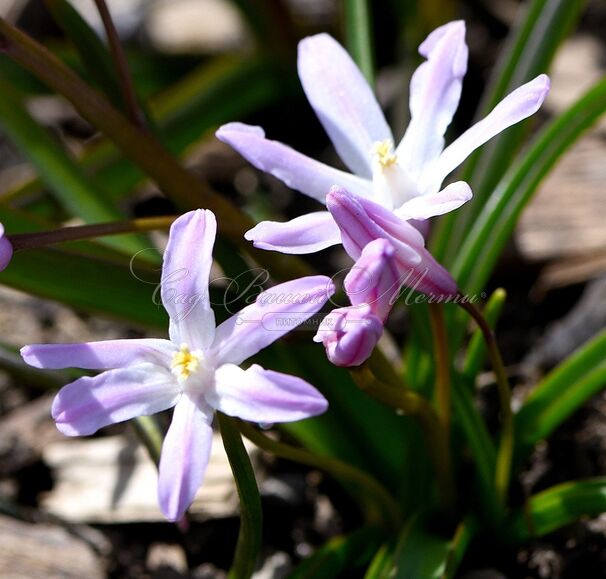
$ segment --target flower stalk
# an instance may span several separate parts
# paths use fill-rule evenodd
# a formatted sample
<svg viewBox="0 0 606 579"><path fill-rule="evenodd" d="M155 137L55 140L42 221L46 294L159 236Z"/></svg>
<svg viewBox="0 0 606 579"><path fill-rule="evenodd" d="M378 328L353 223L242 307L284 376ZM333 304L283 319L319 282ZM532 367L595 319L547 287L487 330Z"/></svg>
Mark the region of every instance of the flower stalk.
<svg viewBox="0 0 606 579"><path fill-rule="evenodd" d="M448 351L448 341L444 316L443 306L438 303L429 303L429 311L432 330L436 370L436 398L439 418L445 435L447 448L450 447L451 414L451 384Z"/></svg>
<svg viewBox="0 0 606 579"><path fill-rule="evenodd" d="M237 427L238 423L233 419L222 413L217 413L223 444L235 479L240 505L240 529L233 561L227 576L230 579L247 579L253 575L262 545L262 511L260 497L252 465Z"/></svg>
<svg viewBox="0 0 606 579"><path fill-rule="evenodd" d="M418 419L422 427L434 467L440 492L440 497L444 507L449 508L455 497L451 457L448 449L446 436L441 423L431 404L423 397L410 389L392 386L378 379L369 368L369 363L349 370L358 387L379 402L392 408L397 412L413 416Z"/></svg>
<svg viewBox="0 0 606 579"><path fill-rule="evenodd" d="M125 221L88 225L67 227L49 231L7 235L6 237L10 242L15 251L38 248L54 244L120 234L150 231L169 228L178 216L163 216L157 217L143 218Z"/></svg>
<svg viewBox="0 0 606 579"><path fill-rule="evenodd" d="M294 447L270 438L248 423L240 420L236 423L241 433L258 447L267 452L279 457L306 465L326 472L338 479L347 480L355 484L367 492L367 496L374 498L377 504L375 508L369 509L365 513L369 523L388 525L392 530L396 530L400 527L401 519L401 512L398 504L385 487L368 474L338 459L314 454L303 449Z"/></svg>
<svg viewBox="0 0 606 579"><path fill-rule="evenodd" d="M499 349L492 330L480 310L463 298L457 302L474 320L481 331L486 344L487 350L495 375L499 396L501 415L501 434L497 457L495 476L495 485L498 497L503 505L505 502L510 480L514 442L513 419L511 404L511 390Z"/></svg>
<svg viewBox="0 0 606 579"><path fill-rule="evenodd" d="M133 81L130 72L127 59L108 7L105 0L94 0L96 6L104 27L106 34L110 51L115 64L119 82L122 92L123 99L126 111L133 124L144 131L146 128L145 118L139 105Z"/></svg>
<svg viewBox="0 0 606 579"><path fill-rule="evenodd" d="M130 422L136 435L139 440L145 447L150 457L158 467L160 460L161 452L164 435L155 417L151 416L137 416Z"/></svg>

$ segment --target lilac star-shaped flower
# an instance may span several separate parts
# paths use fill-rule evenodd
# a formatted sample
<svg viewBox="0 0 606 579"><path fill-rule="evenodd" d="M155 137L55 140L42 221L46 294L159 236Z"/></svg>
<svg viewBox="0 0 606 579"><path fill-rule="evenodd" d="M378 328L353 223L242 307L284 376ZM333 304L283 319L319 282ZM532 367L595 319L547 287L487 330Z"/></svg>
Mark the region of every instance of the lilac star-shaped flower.
<svg viewBox="0 0 606 579"><path fill-rule="evenodd" d="M298 73L306 95L342 160L352 173L333 168L305 156L278 142L266 139L263 129L239 123L226 124L217 131L217 137L231 146L256 167L273 175L289 186L325 204L328 191L336 185L361 198L372 201L402 220L424 220L456 209L471 198L472 192L466 182L455 182L442 189L442 181L476 149L505 129L535 113L547 95L550 84L547 75L541 75L515 90L496 106L488 116L470 128L445 148L444 136L458 106L468 58L464 21L455 21L435 29L418 48L425 60L414 73L410 86L410 123L398 146L368 83L343 47L326 33L304 39L299 46ZM319 211L301 216L285 223L264 221L246 233L246 238L260 248L295 254L311 253L342 242L339 229L329 211Z"/></svg>
<svg viewBox="0 0 606 579"><path fill-rule="evenodd" d="M215 216L209 211L198 210L184 215L173 223L164 257L161 286L162 301L170 317L169 339L144 339L116 340L77 344L45 344L25 346L21 352L25 361L35 367L51 369L72 367L106 370L97 376L81 378L63 387L54 400L51 411L59 430L69 436L89 435L106 425L174 408L172 421L163 444L159 470L158 501L164 514L169 520L179 520L192 501L203 479L210 453L214 411L260 423L274 423L294 421L317 415L327 410L327 402L315 388L300 378L265 369L254 364L244 371L238 366L318 311L334 292L334 286L327 276L312 276L280 284L260 294L256 301L216 327L208 287L216 229Z"/></svg>

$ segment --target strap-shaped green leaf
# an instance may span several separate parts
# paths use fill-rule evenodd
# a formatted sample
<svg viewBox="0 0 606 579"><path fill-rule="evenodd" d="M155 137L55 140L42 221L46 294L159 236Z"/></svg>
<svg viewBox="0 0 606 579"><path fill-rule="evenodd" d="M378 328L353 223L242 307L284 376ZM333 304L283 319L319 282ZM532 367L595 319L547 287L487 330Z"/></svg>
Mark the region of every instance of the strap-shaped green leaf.
<svg viewBox="0 0 606 579"><path fill-rule="evenodd" d="M595 517L606 511L606 478L595 478L564 483L547 489L531 497L527 502L525 506L519 509L513 514L507 535L514 541L523 542L546 535L583 517Z"/></svg>
<svg viewBox="0 0 606 579"><path fill-rule="evenodd" d="M478 528L476 520L471 517L462 520L455 530L453 537L449 539L433 533L426 528L427 519L422 516L414 516L402 531L395 547L385 547L378 552L364 579L450 579L454 577L461 560Z"/></svg>
<svg viewBox="0 0 606 579"><path fill-rule="evenodd" d="M465 442L469 448L473 457L477 475L478 491L482 508L486 514L486 518L497 524L503 515L495 489L496 449L482 418L474 403L472 395L469 388L459 381L453 389L453 403L456 422L463 432Z"/></svg>
<svg viewBox="0 0 606 579"><path fill-rule="evenodd" d="M231 55L217 57L197 67L177 82L150 100L148 106L151 118L161 134L163 142L174 154L181 155L193 144L208 136L208 132L220 124L238 118L242 118L251 112L278 100L284 95L287 83L283 82L284 77L268 59L257 57L245 59ZM144 173L124 156L109 140L100 137L85 148L78 161L107 193L107 198L115 203L122 201L138 185L146 179ZM32 178L7 193L12 198L26 197L41 189L40 181Z"/></svg>
<svg viewBox="0 0 606 579"><path fill-rule="evenodd" d="M67 0L45 0L45 4L57 23L73 43L82 64L91 78L104 92L115 106L121 108L123 105L120 88L118 83L115 69L109 52L97 34Z"/></svg>
<svg viewBox="0 0 606 579"><path fill-rule="evenodd" d="M157 270L143 268L138 271L138 275L147 279L148 284L136 279L130 269L127 260L116 261L59 249L38 249L19 252L14 255L9 267L0 273L0 282L4 284L37 296L58 301L76 309L120 319L142 327L156 328L166 333L168 321L164 308L153 302L155 285L154 280L159 281Z"/></svg>
<svg viewBox="0 0 606 579"><path fill-rule="evenodd" d="M557 49L577 21L585 0L530 0L519 23L503 51L479 112L481 117L488 113L501 99L516 88L540 74L548 71ZM493 191L513 159L532 119L509 128L481 148L464 167L460 178L471 183L475 198L465 207L442 218L432 242L432 250L438 259L449 266L453 262L469 228L486 203L492 202Z"/></svg>
<svg viewBox="0 0 606 579"><path fill-rule="evenodd" d="M57 141L29 115L11 87L5 81L0 81L2 96L0 100L0 127L30 160L36 169L42 180L65 210L74 216L78 216L90 223L110 221L123 218L119 211L106 199L104 194L67 153ZM150 246L143 236L118 236L105 239L105 243L124 251L135 252Z"/></svg>
<svg viewBox="0 0 606 579"><path fill-rule="evenodd" d="M606 387L606 330L582 347L553 371L533 390L516 416L517 435L521 445L526 448L530 447L540 440L547 437L573 413L588 400Z"/></svg>
<svg viewBox="0 0 606 579"><path fill-rule="evenodd" d="M344 577L367 565L378 549L383 534L379 529L372 527L361 527L348 535L335 537L323 545L310 557L304 560L292 573L288 575L288 579L333 579L337 577Z"/></svg>
<svg viewBox="0 0 606 579"><path fill-rule="evenodd" d="M371 3L367 0L345 0L343 6L345 21L347 47L354 60L370 84L374 84L374 65L373 42L372 20Z"/></svg>
<svg viewBox="0 0 606 579"><path fill-rule="evenodd" d="M564 113L557 118L537 136L531 147L501 181L489 201L478 216L459 251L451 269L452 273L462 289L471 293L480 291L488 279L524 208L531 199L540 184L561 157L606 111L606 78L598 83Z"/></svg>

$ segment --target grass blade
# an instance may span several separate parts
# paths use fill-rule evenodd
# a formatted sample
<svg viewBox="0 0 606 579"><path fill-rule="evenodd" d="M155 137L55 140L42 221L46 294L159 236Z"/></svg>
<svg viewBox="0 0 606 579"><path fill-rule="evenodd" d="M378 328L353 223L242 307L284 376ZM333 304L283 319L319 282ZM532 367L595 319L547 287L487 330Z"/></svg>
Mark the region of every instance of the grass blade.
<svg viewBox="0 0 606 579"><path fill-rule="evenodd" d="M371 4L366 0L345 0L344 5L344 10L347 46L354 60L370 84L374 85L374 65L372 23Z"/></svg>
<svg viewBox="0 0 606 579"><path fill-rule="evenodd" d="M586 344L554 370L533 390L516 416L516 427L520 444L527 448L532 446L540 440L547 437L573 413L590 398L600 392L606 385L606 330Z"/></svg>
<svg viewBox="0 0 606 579"><path fill-rule="evenodd" d="M512 517L507 536L518 542L525 542L546 535L583 517L595 517L606 511L606 478L597 478L565 483L549 488L531 497L524 508L518 510Z"/></svg>
<svg viewBox="0 0 606 579"><path fill-rule="evenodd" d="M557 49L578 19L586 0L532 0L527 8L501 56L495 73L483 100L479 116L483 117L503 98L514 89L540 74L548 71ZM443 218L437 228L432 244L434 255L446 265L450 265L454 259L467 231L487 202L492 201L492 193L516 154L532 120L531 119L511 127L493 139L472 156L462 171L461 179L470 182L474 191L474 199L462 209Z"/></svg>

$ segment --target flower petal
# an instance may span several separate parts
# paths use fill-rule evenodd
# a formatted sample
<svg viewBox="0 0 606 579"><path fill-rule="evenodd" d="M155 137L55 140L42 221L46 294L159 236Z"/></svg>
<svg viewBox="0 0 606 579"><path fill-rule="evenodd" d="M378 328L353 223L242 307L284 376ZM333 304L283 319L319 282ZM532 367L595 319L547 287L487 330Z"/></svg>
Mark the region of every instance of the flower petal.
<svg viewBox="0 0 606 579"><path fill-rule="evenodd" d="M300 79L307 97L344 163L357 175L370 179L372 175L372 148L374 143L393 138L380 107L369 85L345 49L328 34L319 34L304 39L299 43L298 56L298 70Z"/></svg>
<svg viewBox="0 0 606 579"><path fill-rule="evenodd" d="M284 223L268 221L261 222L245 234L246 239L253 242L254 246L261 249L278 251L289 254L305 254L317 252L341 242L341 237L339 229L330 213L325 211L306 214Z"/></svg>
<svg viewBox="0 0 606 579"><path fill-rule="evenodd" d="M393 212L378 204L373 201L361 198L358 198L359 203L364 209L369 217L382 229L389 235L402 243L416 247L424 247L425 243L424 237L418 228L400 218Z"/></svg>
<svg viewBox="0 0 606 579"><path fill-rule="evenodd" d="M180 388L169 371L152 364L141 364L133 367L106 371L94 377L83 377L65 386L57 393L52 406L52 415L60 431L67 436L89 435L106 425L125 421L137 416L153 414L164 410L174 405L181 395Z"/></svg>
<svg viewBox="0 0 606 579"><path fill-rule="evenodd" d="M456 168L474 151L493 137L509 127L536 113L545 99L550 89L550 81L547 75L542 74L533 80L518 88L502 100L485 118L474 125L460 136L443 151L436 164L425 178L434 184L436 190L447 175Z"/></svg>
<svg viewBox="0 0 606 579"><path fill-rule="evenodd" d="M373 315L382 320L386 319L400 290L400 277L397 267L394 247L387 239L381 238L370 242L363 250L361 255L347 275L344 281L344 287L352 305L356 306L367 303Z"/></svg>
<svg viewBox="0 0 606 579"><path fill-rule="evenodd" d="M269 173L286 184L290 188L297 190L324 204L326 194L332 185L338 184L349 189L362 196L372 196L372 186L371 182L346 172L334 168L314 160L279 142L267 139L262 128L239 123L229 123L221 127L216 133L217 138L233 148L258 169Z"/></svg>
<svg viewBox="0 0 606 579"><path fill-rule="evenodd" d="M344 247L351 257L358 260L365 246L375 239L386 238L393 246L396 252L395 258L400 278L400 284L431 296L443 298L456 295L457 291L456 283L450 275L423 246L414 242L414 237L423 238L417 230L414 236L398 231L399 239L376 223L375 215L379 215L393 229L398 222L414 229L411 225L390 214L389 220L377 211L371 216L365 206L373 207L370 201L357 199L344 190L334 187L327 196L327 206L341 230Z"/></svg>
<svg viewBox="0 0 606 579"><path fill-rule="evenodd" d="M301 378L265 369L257 365L253 365L245 371L233 364L223 364L215 373L215 390L213 394L213 401L208 400L214 407L228 415L259 423L274 423L296 421L320 414L326 411L328 404L325 398L312 386Z"/></svg>
<svg viewBox="0 0 606 579"><path fill-rule="evenodd" d="M212 251L216 234L216 220L214 214L207 210L196 210L182 215L171 226L168 243L165 251L162 273L161 290L162 302L170 317L170 326L169 330L171 341L177 344L188 344L192 349L205 348L213 341L215 324L214 314L210 306L208 285L210 270L212 263Z"/></svg>
<svg viewBox="0 0 606 579"><path fill-rule="evenodd" d="M261 293L253 304L249 305L217 327L215 338L212 348L217 365L227 363L239 364L260 351L290 331L320 310L329 298L334 294L335 286L327 276L309 276L277 285Z"/></svg>
<svg viewBox="0 0 606 579"><path fill-rule="evenodd" d="M163 443L159 467L158 496L160 507L166 518L172 521L179 521L192 502L198 489L202 483L209 460L212 442L212 410L201 403L197 403L184 394L175 407L171 423Z"/></svg>
<svg viewBox="0 0 606 579"><path fill-rule="evenodd" d="M447 213L458 208L471 199L473 195L470 187L466 182L460 181L451 184L441 191L437 193L432 193L414 198L403 204L400 208L395 211L396 215L403 220L425 220L429 218Z"/></svg>
<svg viewBox="0 0 606 579"><path fill-rule="evenodd" d="M325 317L313 341L323 343L328 359L337 366L344 367L358 366L368 359L381 336L383 332L383 325L380 319L371 311L371 307L367 304L336 309Z"/></svg>
<svg viewBox="0 0 606 579"><path fill-rule="evenodd" d="M411 265L418 264L421 260L418 249L422 249L423 238L413 227L397 218L390 212L371 202L363 205L362 200L353 196L342 188L333 187L327 197L327 206L341 230L343 246L352 259L357 260L361 255L363 249L373 240L383 238L387 239L393 244L399 259L404 260ZM411 238L404 242L392 236L371 217L365 208L369 206L377 209L377 214L383 216L388 224L397 223L406 229L410 228ZM420 240L421 244L416 243Z"/></svg>
<svg viewBox="0 0 606 579"><path fill-rule="evenodd" d="M440 27L431 33L419 48L420 54L428 59L420 65L413 75L410 88L410 103L411 121L401 142L397 149L397 154L411 175L418 178L424 166L438 157L444 146L444 135L451 122L459 103L462 87L462 81L467 69L468 50L465 41L465 25L463 21L455 21Z"/></svg>
<svg viewBox="0 0 606 579"><path fill-rule="evenodd" d="M58 369L73 367L87 369L102 369L121 368L147 362L155 364L168 366L175 349L174 345L168 340L156 339L125 339L73 344L41 344L27 345L21 349L21 355L26 363L37 368Z"/></svg>
<svg viewBox="0 0 606 579"><path fill-rule="evenodd" d="M3 226L0 222L0 271L4 270L7 267L11 260L13 255L13 249L12 245L8 239L4 235L5 231Z"/></svg>

